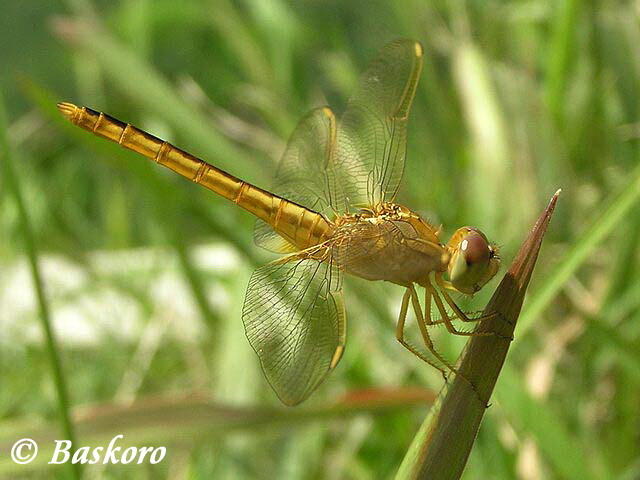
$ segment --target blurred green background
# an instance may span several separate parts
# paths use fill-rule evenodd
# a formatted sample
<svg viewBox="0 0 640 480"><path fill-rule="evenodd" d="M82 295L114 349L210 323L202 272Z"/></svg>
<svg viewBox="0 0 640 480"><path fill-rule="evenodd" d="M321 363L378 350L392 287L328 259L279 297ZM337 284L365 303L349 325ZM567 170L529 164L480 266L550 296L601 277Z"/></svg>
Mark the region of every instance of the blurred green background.
<svg viewBox="0 0 640 480"><path fill-rule="evenodd" d="M505 269L547 200L559 186L564 189L540 257L511 350L465 472L464 479L640 479L640 210L640 5L631 0L488 1L186 0L62 1L18 2L0 0L0 87L5 121L0 122L0 161L14 170L25 209L16 202L9 169L0 176L0 476L69 479L79 471L47 465L45 452L30 466L13 465L8 454L12 442L27 435L37 439L66 438L57 387L66 382L69 398L62 401L62 410L71 410L80 445L103 444L120 432L132 443L168 445L170 454L159 466L85 466L86 478L322 478L375 479L392 478L443 379L396 343L393 330L402 291L394 286L351 279L345 286L349 325L347 352L340 365L308 402L296 409L282 409L260 373L259 362L244 337L240 310L251 269L274 258L252 245L252 217L176 175L71 125L58 115L54 103L64 100L101 110L147 130L257 185L267 187L287 137L306 110L328 103L340 114L360 72L387 41L406 36L424 43L425 65L410 122L407 167L399 200L444 227L445 238L461 225L476 225L501 246ZM437 330L438 346L453 360L464 343ZM29 265L36 257L45 291L40 303ZM497 284L495 279L468 306L480 310ZM53 351L43 332L43 317L54 323L57 343ZM58 382L54 382L56 352L63 363Z"/></svg>

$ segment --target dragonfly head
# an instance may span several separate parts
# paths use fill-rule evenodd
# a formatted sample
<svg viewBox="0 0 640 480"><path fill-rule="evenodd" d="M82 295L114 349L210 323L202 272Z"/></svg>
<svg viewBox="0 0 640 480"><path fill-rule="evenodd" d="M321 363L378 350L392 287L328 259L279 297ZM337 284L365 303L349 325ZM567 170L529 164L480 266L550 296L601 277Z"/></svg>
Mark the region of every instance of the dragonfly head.
<svg viewBox="0 0 640 480"><path fill-rule="evenodd" d="M451 256L448 265L448 273L452 286L462 293L471 295L478 291L496 275L500 265L500 261L496 247L490 243L481 231L473 227L462 227L455 232L447 245Z"/></svg>

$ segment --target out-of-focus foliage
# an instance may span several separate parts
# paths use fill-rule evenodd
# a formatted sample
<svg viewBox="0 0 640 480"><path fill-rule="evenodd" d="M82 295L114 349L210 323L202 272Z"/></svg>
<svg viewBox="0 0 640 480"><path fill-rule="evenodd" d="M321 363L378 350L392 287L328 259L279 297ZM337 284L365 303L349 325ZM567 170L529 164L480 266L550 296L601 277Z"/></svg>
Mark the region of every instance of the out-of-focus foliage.
<svg viewBox="0 0 640 480"><path fill-rule="evenodd" d="M507 264L546 200L560 186L564 191L539 259L514 343L464 476L468 479L555 478L637 478L640 474L640 308L638 179L640 175L640 10L634 1L416 1L152 0L36 2L0 1L0 83L8 114L7 137L31 222L72 406L111 401L123 405L148 396L183 396L195 391L225 405L258 407L278 406L244 337L240 316L244 290L252 268L272 258L251 245L253 219L223 200L122 149L76 129L58 115L54 104L62 99L96 108L146 129L253 183L267 187L288 134L305 111L328 102L339 114L365 65L391 38L411 37L424 43L425 65L409 127L408 159L400 200L444 228L445 236L464 223L478 226L500 245ZM176 437L171 457L157 469L107 467L110 478L388 478L394 474L424 414L425 409L395 408L383 415L336 419L323 413L310 423L280 419L264 428L229 430L225 434ZM42 337L16 205L0 177L0 426L20 437L20 424L59 419L49 360ZM347 352L338 368L309 401L310 408L324 405L357 388L423 386L438 391L443 380L393 340L400 291L396 286L353 280L345 286L349 321ZM442 331L434 332L442 351L454 359L463 344ZM468 305L481 310L496 281ZM14 464L0 463L9 479L21 471ZM560 454L566 441L574 446L574 457Z"/></svg>

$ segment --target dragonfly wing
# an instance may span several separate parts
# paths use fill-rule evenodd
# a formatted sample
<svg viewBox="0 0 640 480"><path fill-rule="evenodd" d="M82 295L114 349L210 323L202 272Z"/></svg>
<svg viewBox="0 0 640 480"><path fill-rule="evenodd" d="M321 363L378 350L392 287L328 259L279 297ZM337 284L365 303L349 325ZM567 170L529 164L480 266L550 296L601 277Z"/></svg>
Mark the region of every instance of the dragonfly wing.
<svg viewBox="0 0 640 480"><path fill-rule="evenodd" d="M333 198L337 197L333 192L334 184L327 169L333 162L336 140L336 121L333 113L327 106L313 110L301 119L289 140L285 151L278 167L272 193L317 212L328 214L335 211ZM254 233L254 241L260 246L277 253L290 253L298 249L278 235L269 225L262 221L258 221Z"/></svg>
<svg viewBox="0 0 640 480"><path fill-rule="evenodd" d="M285 254L293 253L300 250L296 246L281 236L269 225L265 222L258 219L256 222L254 230L254 242L259 246L271 252Z"/></svg>
<svg viewBox="0 0 640 480"><path fill-rule="evenodd" d="M406 129L408 117L421 71L423 51L419 43L409 40L397 40L385 46L360 79L359 89L350 100L339 125L336 166L342 187L341 207L349 207L378 204L384 201L392 201L396 195L403 171L406 151Z"/></svg>
<svg viewBox="0 0 640 480"><path fill-rule="evenodd" d="M312 258L302 258L298 255L291 255L256 270L250 280L243 309L243 320L247 337L260 359L265 376L280 399L287 405L295 405L306 399L322 381L331 369L336 366L344 349L346 321L345 311L340 288L340 271L332 265Z"/></svg>

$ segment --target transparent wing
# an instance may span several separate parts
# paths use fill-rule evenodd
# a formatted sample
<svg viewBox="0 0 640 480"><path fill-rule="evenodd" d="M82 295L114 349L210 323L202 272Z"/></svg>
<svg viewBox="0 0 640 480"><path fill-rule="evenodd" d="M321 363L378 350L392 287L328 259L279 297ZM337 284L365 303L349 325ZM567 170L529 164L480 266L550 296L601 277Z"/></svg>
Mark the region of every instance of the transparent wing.
<svg viewBox="0 0 640 480"><path fill-rule="evenodd" d="M341 197L335 202L337 210L343 212L352 207L378 204L384 201L392 201L396 195L403 171L406 151L406 127L409 113L422 67L423 50L419 43L409 40L397 40L385 46L363 75L357 92L350 100L339 126L335 169L341 189L338 193Z"/></svg>
<svg viewBox="0 0 640 480"><path fill-rule="evenodd" d="M332 199L332 188L335 184L327 171L335 151L336 135L336 121L333 113L327 106L312 111L301 120L291 136L277 170L274 185L270 192L315 211L329 215L335 211ZM254 240L259 246L278 253L290 253L298 249L278 235L268 224L259 220L254 231Z"/></svg>
<svg viewBox="0 0 640 480"><path fill-rule="evenodd" d="M295 405L306 399L322 381L329 371L336 366L344 349L346 317L340 287L340 272L329 262L322 262L313 258L302 258L298 255L292 255L255 270L250 280L243 309L243 320L247 337L260 359L265 376L280 399L287 405Z"/></svg>

